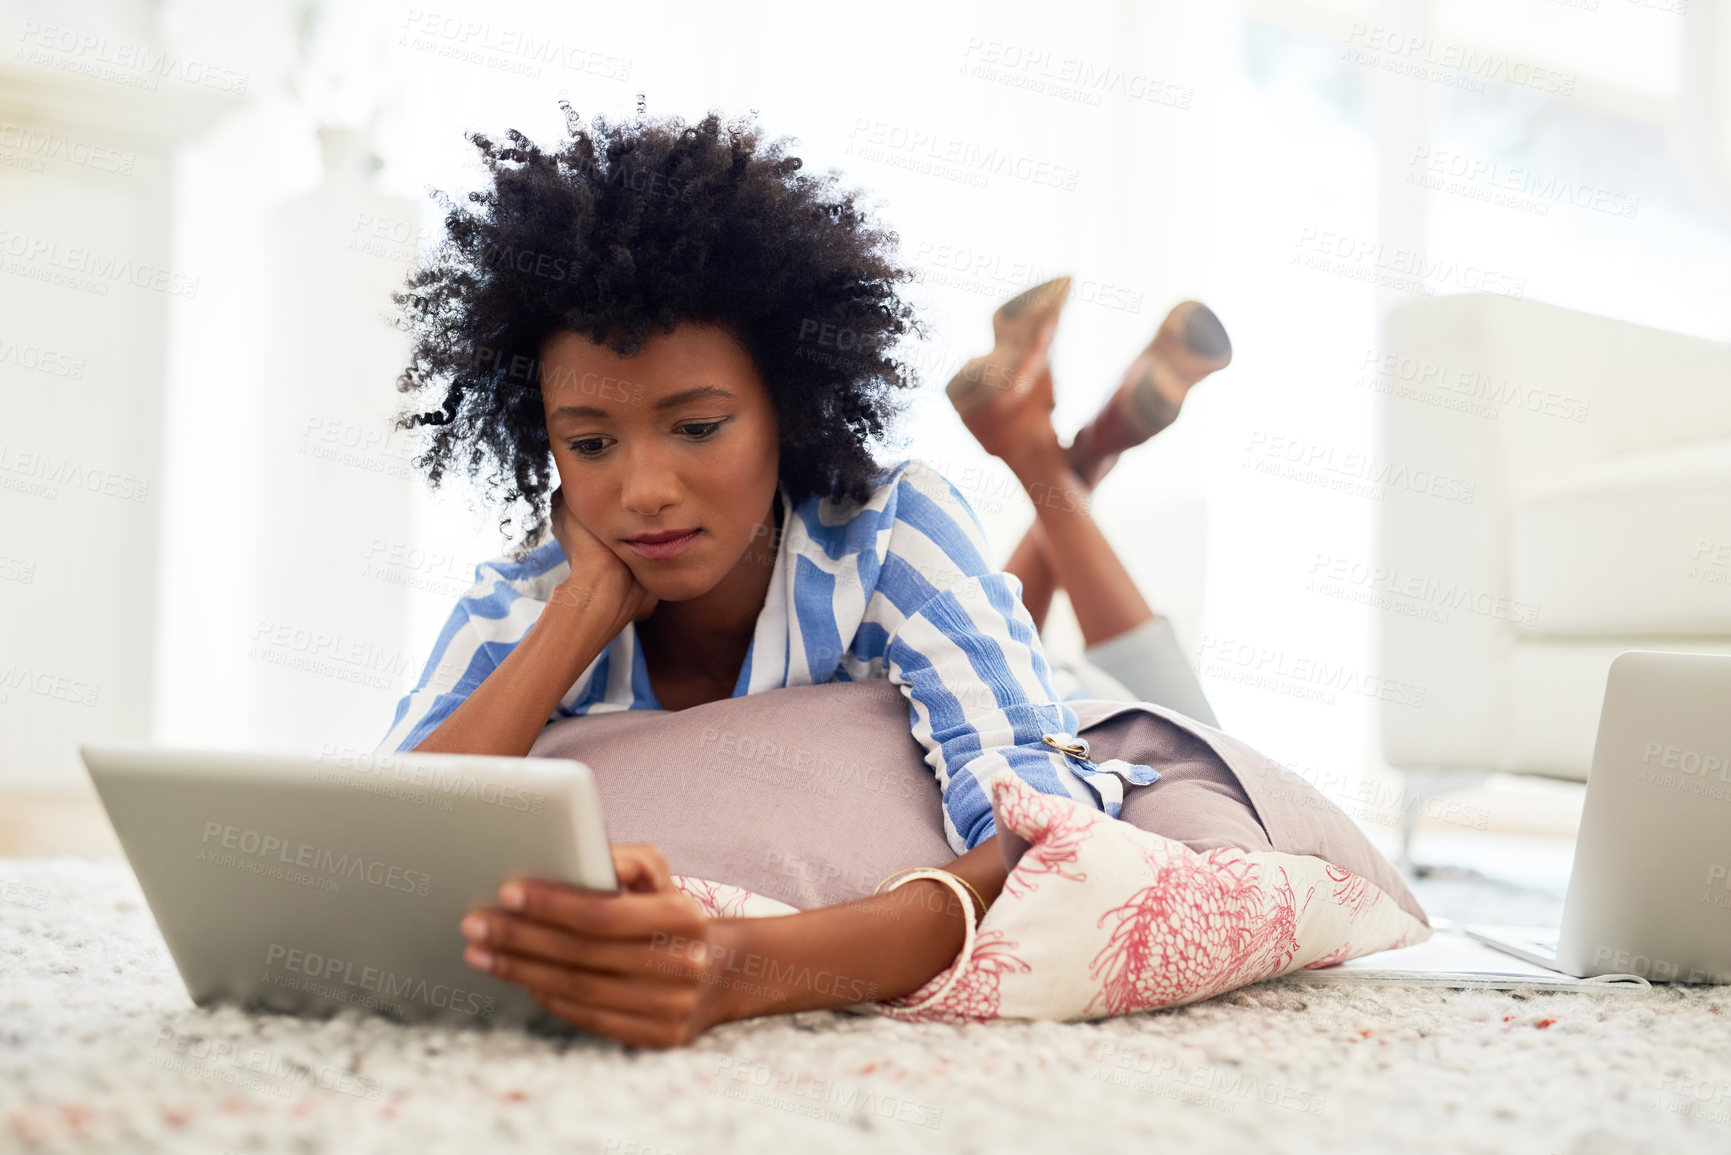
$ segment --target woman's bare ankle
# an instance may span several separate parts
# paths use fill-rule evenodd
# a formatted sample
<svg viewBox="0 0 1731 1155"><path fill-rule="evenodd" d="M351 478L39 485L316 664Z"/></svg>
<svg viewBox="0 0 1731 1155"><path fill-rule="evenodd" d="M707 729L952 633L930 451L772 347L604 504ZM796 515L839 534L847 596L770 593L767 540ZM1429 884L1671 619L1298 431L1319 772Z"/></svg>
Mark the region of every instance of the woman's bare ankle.
<svg viewBox="0 0 1731 1155"><path fill-rule="evenodd" d="M1048 438L1035 434L1021 438L1012 445L1005 446L998 456L1025 487L1033 483L1047 485L1063 483L1067 478L1079 482L1069 465L1065 449L1059 444L1055 431Z"/></svg>

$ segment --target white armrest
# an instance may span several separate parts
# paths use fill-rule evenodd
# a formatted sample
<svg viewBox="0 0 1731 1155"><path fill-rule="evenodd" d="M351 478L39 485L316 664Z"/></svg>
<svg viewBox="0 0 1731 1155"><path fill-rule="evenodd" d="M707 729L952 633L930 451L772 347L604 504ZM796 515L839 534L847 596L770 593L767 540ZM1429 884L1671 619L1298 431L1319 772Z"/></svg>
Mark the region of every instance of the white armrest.
<svg viewBox="0 0 1731 1155"><path fill-rule="evenodd" d="M1384 392L1384 452L1393 477L1447 477L1449 486L1386 485L1383 499L1380 561L1389 582L1421 593L1401 600L1427 605L1433 613L1382 613L1381 674L1425 687L1421 708L1386 701L1382 707L1384 755L1392 765L1532 770L1515 750L1510 685L1516 619L1535 615L1542 630L1544 608L1513 603L1509 554L1513 502L1517 497L1595 465L1633 454L1731 437L1731 346L1539 304L1484 293L1415 302L1388 316L1375 386ZM1549 772L1576 773L1573 767L1550 767Z"/></svg>

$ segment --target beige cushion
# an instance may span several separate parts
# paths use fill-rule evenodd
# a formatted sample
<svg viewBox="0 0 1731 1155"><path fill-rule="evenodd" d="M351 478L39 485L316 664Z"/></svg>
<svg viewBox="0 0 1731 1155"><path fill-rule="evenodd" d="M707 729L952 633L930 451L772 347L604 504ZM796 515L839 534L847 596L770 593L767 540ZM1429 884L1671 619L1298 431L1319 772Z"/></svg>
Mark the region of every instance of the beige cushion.
<svg viewBox="0 0 1731 1155"><path fill-rule="evenodd" d="M589 765L595 775L611 841L653 843L676 873L729 883L803 909L844 902L870 893L887 874L909 867L943 865L955 858L943 834L940 791L909 726L909 707L899 688L885 679L780 689L711 702L680 711L622 711L576 717L547 726L530 755L573 758ZM1162 771L1159 783L1126 789L1124 820L1202 851L1220 846L1316 855L1370 880L1421 921L1425 916L1396 871L1342 812L1296 774L1275 775L1230 770L1254 757L1267 769L1277 765L1205 727L1195 731L1137 706L1072 702L1095 761L1116 757ZM1262 816L1250 799L1257 791L1273 799ZM1223 761L1214 746L1233 754Z"/></svg>

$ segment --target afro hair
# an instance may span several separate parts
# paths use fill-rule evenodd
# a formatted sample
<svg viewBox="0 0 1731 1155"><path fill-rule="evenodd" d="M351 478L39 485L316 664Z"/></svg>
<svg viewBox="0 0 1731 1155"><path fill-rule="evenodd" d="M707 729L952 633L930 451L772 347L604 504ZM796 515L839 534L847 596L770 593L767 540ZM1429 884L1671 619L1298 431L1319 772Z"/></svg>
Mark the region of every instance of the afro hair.
<svg viewBox="0 0 1731 1155"><path fill-rule="evenodd" d="M652 334L689 322L722 325L743 343L766 385L780 423L779 479L796 502L813 495L864 501L880 471L870 443L884 440L913 376L894 351L904 334L923 335L896 287L913 276L894 262L897 235L871 225L835 172L807 174L785 139L765 143L750 119L725 123L714 112L696 124L644 115L615 123L597 116L589 126L562 100L568 138L547 152L514 129L502 141L470 133L491 180L460 205L435 192L446 212L443 239L394 297L413 352L396 388L412 397L397 419L398 429L428 428L417 465L436 489L449 468L466 474L501 508L500 529L523 552L542 542L548 530L548 498L555 474L541 401L539 351L551 334L568 329L631 357Z"/></svg>

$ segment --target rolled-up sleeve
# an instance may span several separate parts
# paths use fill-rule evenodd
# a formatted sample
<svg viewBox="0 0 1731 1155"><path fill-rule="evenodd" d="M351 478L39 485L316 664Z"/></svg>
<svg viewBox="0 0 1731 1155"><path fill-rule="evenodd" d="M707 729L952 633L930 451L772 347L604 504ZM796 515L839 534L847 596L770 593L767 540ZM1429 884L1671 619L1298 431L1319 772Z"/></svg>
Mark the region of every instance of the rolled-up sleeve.
<svg viewBox="0 0 1731 1155"><path fill-rule="evenodd" d="M508 580L530 571L527 565L509 565L503 561L482 563L476 569L474 586L458 600L430 652L415 687L400 700L391 726L376 752L410 752L464 702L520 641L543 609L543 602L525 595Z"/></svg>
<svg viewBox="0 0 1731 1155"><path fill-rule="evenodd" d="M998 775L1013 774L1042 792L1069 796L1117 816L1125 783L1146 784L1159 778L1154 769L1117 760L1095 763L1076 734L1077 716L1055 690L1034 622L1022 604L1020 580L986 565L984 531L969 504L948 480L928 469L903 480L915 491L898 498L897 533L905 522L908 548L900 552L892 536L891 554L919 572L920 582L910 573L899 583L902 598L919 589L918 604L890 635L884 656L886 673L910 701L910 726L941 786L946 835L957 854L972 848L996 833L988 785Z"/></svg>

